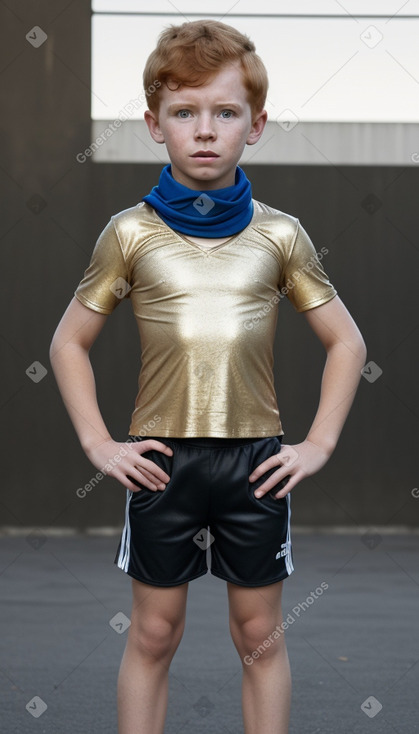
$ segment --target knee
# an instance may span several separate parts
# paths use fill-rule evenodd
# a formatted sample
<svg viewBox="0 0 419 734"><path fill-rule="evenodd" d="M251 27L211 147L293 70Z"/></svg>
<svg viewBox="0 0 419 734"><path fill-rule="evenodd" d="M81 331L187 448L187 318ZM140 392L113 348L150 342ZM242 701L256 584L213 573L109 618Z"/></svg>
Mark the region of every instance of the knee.
<svg viewBox="0 0 419 734"><path fill-rule="evenodd" d="M238 652L242 659L249 658L253 660L261 658L266 660L278 652L281 645L281 641L283 637L283 633L278 630L279 625L270 618L255 617L244 621L239 625L232 623L231 628L232 638Z"/></svg>
<svg viewBox="0 0 419 734"><path fill-rule="evenodd" d="M169 657L174 654L180 642L183 633L184 625L182 622L176 622L170 621L162 617L154 617L151 619L143 618L135 625L131 624L129 632L130 641L142 655L155 659L161 659Z"/></svg>

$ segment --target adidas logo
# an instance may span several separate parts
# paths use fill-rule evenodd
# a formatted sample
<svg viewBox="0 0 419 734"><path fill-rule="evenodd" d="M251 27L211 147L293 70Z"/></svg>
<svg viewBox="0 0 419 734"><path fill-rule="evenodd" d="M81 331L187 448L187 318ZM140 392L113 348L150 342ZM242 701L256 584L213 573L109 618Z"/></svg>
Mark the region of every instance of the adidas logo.
<svg viewBox="0 0 419 734"><path fill-rule="evenodd" d="M286 542L282 544L281 545L281 551L280 551L277 553L275 558L278 559L287 555L288 551L287 547L287 543Z"/></svg>

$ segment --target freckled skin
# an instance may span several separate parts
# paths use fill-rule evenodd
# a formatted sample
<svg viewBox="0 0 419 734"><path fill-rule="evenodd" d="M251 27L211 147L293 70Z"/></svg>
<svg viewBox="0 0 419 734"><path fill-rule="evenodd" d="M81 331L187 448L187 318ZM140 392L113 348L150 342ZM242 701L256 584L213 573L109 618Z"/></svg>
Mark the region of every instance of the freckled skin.
<svg viewBox="0 0 419 734"><path fill-rule="evenodd" d="M227 187L235 184L235 171L246 144L253 145L261 138L267 119L267 112L263 110L257 113L252 122L252 112L242 78L242 72L237 65L231 64L223 68L207 83L198 87L183 87L175 91L169 90L165 84L161 89L159 113L155 114L149 110L145 112L144 117L154 140L159 143L165 143L170 157L173 177L180 183L190 188L202 191ZM211 150L220 157L204 160L191 157L200 150Z"/></svg>

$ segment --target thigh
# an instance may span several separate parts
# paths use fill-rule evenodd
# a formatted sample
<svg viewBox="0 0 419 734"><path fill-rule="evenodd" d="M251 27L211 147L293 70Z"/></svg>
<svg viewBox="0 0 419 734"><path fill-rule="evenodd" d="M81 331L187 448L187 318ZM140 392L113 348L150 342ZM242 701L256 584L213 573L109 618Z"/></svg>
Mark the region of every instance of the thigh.
<svg viewBox="0 0 419 734"><path fill-rule="evenodd" d="M132 604L131 625L138 629L141 624L146 624L149 620L156 621L163 620L168 623L174 628L180 625L184 626L186 611L187 597L189 584L185 583L181 585L172 587L158 587L147 584L132 578Z"/></svg>

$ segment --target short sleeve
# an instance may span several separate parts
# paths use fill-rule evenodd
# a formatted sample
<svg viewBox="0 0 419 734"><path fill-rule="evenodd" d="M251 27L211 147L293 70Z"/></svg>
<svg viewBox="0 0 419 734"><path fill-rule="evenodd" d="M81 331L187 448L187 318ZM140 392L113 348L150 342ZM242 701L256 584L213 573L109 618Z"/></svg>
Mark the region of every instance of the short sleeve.
<svg viewBox="0 0 419 734"><path fill-rule="evenodd" d="M90 263L74 294L77 299L87 307L104 314L110 314L124 297L128 297L131 289L127 267L120 243L112 218L98 238L92 254Z"/></svg>
<svg viewBox="0 0 419 734"><path fill-rule="evenodd" d="M282 271L279 286L282 293L287 296L297 311L301 312L323 304L332 299L337 293L324 270L321 263L321 259L327 252L325 247L317 254L311 239L297 219L297 229L289 258Z"/></svg>

